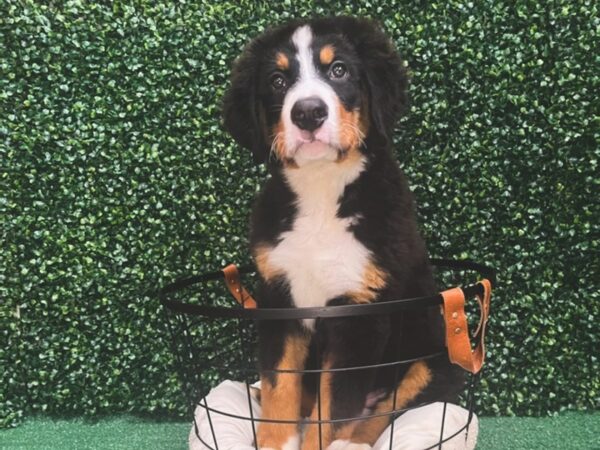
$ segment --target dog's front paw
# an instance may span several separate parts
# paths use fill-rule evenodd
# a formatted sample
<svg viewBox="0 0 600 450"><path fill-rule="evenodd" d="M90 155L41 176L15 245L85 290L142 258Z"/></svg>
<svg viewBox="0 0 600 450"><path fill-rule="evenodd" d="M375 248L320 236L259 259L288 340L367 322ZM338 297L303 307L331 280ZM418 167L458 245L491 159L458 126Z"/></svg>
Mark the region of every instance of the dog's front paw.
<svg viewBox="0 0 600 450"><path fill-rule="evenodd" d="M364 444L354 443L348 440L337 439L330 444L327 448L327 450L371 450L372 448L369 444Z"/></svg>

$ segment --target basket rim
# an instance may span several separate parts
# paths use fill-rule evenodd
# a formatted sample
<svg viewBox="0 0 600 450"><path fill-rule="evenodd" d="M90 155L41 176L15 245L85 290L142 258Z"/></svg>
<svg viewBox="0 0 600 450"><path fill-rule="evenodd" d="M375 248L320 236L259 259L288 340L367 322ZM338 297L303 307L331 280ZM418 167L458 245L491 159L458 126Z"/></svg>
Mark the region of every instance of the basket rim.
<svg viewBox="0 0 600 450"><path fill-rule="evenodd" d="M162 305L172 312L180 313L209 318L235 318L253 320L290 320L347 317L355 316L392 314L401 310L429 307L443 304L442 294L438 293L428 296L394 300L389 300L373 303L316 307L288 308L257 308L253 309L238 307L214 306L192 304L169 299L169 296L191 286L223 278L223 271L214 271L178 280L163 287L157 294ZM496 286L496 271L492 267L469 260L430 258L431 266L457 270L470 270L489 280L492 286ZM466 297L471 297L484 294L481 282L461 287ZM256 270L252 267L246 266L239 269L239 273L250 273Z"/></svg>

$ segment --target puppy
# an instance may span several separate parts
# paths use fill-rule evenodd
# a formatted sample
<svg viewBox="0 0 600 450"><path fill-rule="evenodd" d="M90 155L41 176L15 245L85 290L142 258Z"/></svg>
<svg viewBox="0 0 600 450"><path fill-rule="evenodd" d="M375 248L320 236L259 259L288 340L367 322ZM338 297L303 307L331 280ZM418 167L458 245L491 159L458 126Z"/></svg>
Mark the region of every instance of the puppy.
<svg viewBox="0 0 600 450"><path fill-rule="evenodd" d="M225 127L239 144L251 151L256 162L267 164L270 175L252 210L250 246L261 280L257 300L262 308L310 307L367 303L430 295L437 293L424 242L418 231L411 192L392 154L392 130L407 101L407 73L392 43L372 21L348 17L298 20L267 31L249 43L233 66L230 86L223 103ZM444 351L443 324L438 308L423 308L385 316L364 316L322 320L266 321L259 324L259 358L262 387L262 419L284 422L261 422L257 431L257 446L262 449L369 449L390 421L390 415L360 420L361 413L375 415L433 400L453 400L462 386L462 371L449 363L446 355L419 361L420 356ZM339 371L334 369L387 363L414 358L416 362L400 365L388 364L379 369ZM320 426L306 425L303 436L297 424L305 412L313 420L327 421ZM325 369L318 375L293 372L306 369Z"/></svg>

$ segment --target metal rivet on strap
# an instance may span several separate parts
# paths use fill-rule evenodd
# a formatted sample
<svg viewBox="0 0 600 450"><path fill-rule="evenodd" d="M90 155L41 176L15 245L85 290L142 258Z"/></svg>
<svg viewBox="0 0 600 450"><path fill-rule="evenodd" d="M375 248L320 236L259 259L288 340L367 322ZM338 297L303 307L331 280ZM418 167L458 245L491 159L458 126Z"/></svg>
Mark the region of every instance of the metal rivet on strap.
<svg viewBox="0 0 600 450"><path fill-rule="evenodd" d="M455 319L458 318L458 312L453 312L452 317L453 318Z"/></svg>
<svg viewBox="0 0 600 450"><path fill-rule="evenodd" d="M459 334L461 332L461 328L459 327L458 326L455 330L455 334Z"/></svg>

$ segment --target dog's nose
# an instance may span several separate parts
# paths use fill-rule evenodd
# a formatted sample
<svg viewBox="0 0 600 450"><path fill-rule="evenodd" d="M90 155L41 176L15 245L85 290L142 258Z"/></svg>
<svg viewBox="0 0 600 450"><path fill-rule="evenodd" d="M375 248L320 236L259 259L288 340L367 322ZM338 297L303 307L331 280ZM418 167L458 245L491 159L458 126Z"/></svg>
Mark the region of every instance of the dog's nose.
<svg viewBox="0 0 600 450"><path fill-rule="evenodd" d="M293 123L301 129L312 132L321 126L328 116L328 109L326 104L318 97L310 97L297 101L293 106L291 112L291 118Z"/></svg>

